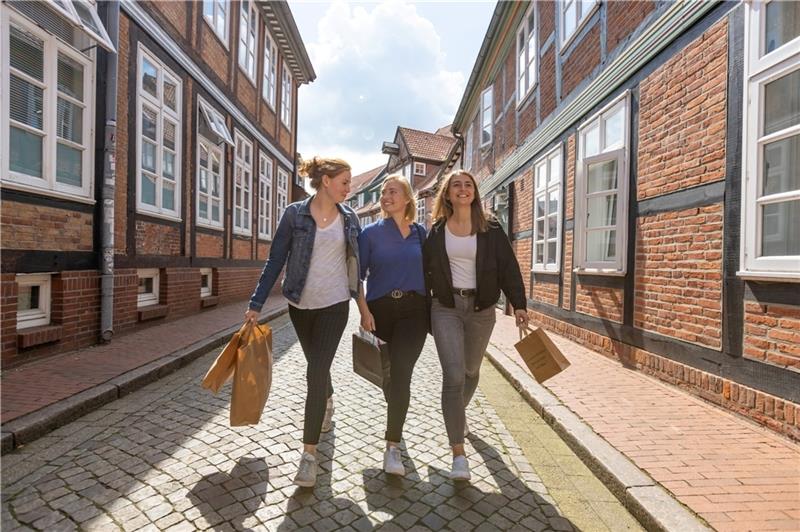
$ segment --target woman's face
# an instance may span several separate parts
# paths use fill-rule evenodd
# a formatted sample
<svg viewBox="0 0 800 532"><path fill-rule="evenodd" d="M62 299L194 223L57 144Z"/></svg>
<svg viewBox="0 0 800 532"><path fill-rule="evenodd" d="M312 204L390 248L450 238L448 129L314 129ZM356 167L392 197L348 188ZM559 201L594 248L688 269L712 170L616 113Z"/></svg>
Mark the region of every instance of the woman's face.
<svg viewBox="0 0 800 532"><path fill-rule="evenodd" d="M410 200L406 196L403 187L395 181L391 181L382 188L380 200L381 206L388 214L392 215L404 212L405 209Z"/></svg>
<svg viewBox="0 0 800 532"><path fill-rule="evenodd" d="M323 177L323 187L332 200L338 203L345 201L350 191L351 173L348 169L332 177Z"/></svg>
<svg viewBox="0 0 800 532"><path fill-rule="evenodd" d="M475 193L473 181L468 175L456 175L451 178L450 181L447 193L447 198L453 206L470 206L475 197Z"/></svg>

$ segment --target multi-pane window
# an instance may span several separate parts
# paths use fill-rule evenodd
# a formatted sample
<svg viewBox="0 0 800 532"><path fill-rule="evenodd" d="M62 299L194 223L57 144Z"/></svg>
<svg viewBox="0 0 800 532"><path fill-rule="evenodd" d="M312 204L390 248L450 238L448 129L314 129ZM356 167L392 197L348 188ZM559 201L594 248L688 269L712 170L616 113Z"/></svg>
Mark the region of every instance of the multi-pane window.
<svg viewBox="0 0 800 532"><path fill-rule="evenodd" d="M4 17L2 25L3 53L2 85L3 89L2 127L6 133L2 139L3 180L38 189L87 198L92 196L93 146L94 63L84 55L52 36L14 16Z"/></svg>
<svg viewBox="0 0 800 532"><path fill-rule="evenodd" d="M203 0L203 17L227 48L229 42L228 33L228 16L230 5L228 0Z"/></svg>
<svg viewBox="0 0 800 532"><path fill-rule="evenodd" d="M280 168L279 168L277 173L276 218L279 222L287 206L288 190L288 185L289 179L288 172Z"/></svg>
<svg viewBox="0 0 800 532"><path fill-rule="evenodd" d="M410 162L403 166L402 171L402 175L407 178L410 179L411 177L412 167Z"/></svg>
<svg viewBox="0 0 800 532"><path fill-rule="evenodd" d="M619 274L625 271L627 221L628 153L628 95L626 94L579 128L579 138L576 189L576 212L575 217L576 265L581 269L598 273Z"/></svg>
<svg viewBox="0 0 800 532"><path fill-rule="evenodd" d="M213 273L212 268L201 268L200 271L201 279L200 294L201 298L211 296L213 292Z"/></svg>
<svg viewBox="0 0 800 532"><path fill-rule="evenodd" d="M423 226L426 226L426 207L424 199L418 199L416 208L417 222Z"/></svg>
<svg viewBox="0 0 800 532"><path fill-rule="evenodd" d="M17 288L17 329L21 329L50 324L51 295L51 276L47 274L18 274L16 278Z"/></svg>
<svg viewBox="0 0 800 532"><path fill-rule="evenodd" d="M223 209L224 171L224 153L220 146L210 142L202 137L198 137L198 164L197 187L197 224L219 228L223 227L222 216Z"/></svg>
<svg viewBox="0 0 800 532"><path fill-rule="evenodd" d="M258 217L258 234L259 238L270 239L272 232L272 202L273 180L273 162L266 154L262 152L259 159L259 184Z"/></svg>
<svg viewBox="0 0 800 532"><path fill-rule="evenodd" d="M242 0L240 6L240 18L239 40L238 61L239 65L243 70L249 79L254 83L256 78L256 47L258 40L258 19L257 8L254 0Z"/></svg>
<svg viewBox="0 0 800 532"><path fill-rule="evenodd" d="M253 144L236 130L235 138L234 178L233 195L233 229L234 233L250 236L251 232L253 151Z"/></svg>
<svg viewBox="0 0 800 532"><path fill-rule="evenodd" d="M747 9L745 66L746 84L743 150L745 182L743 187L742 222L742 274L791 280L800 278L800 6L797 2L754 1L746 4Z"/></svg>
<svg viewBox="0 0 800 532"><path fill-rule="evenodd" d="M473 121L471 121L468 126L465 138L464 159L463 169L468 170L472 169L473 157L473 149L474 139L473 134L474 128Z"/></svg>
<svg viewBox="0 0 800 532"><path fill-rule="evenodd" d="M276 100L277 57L277 48L269 34L266 31L265 40L263 68L262 97L274 111Z"/></svg>
<svg viewBox="0 0 800 532"><path fill-rule="evenodd" d="M416 162L414 162L414 175L419 176L425 176L427 172L427 170L426 163Z"/></svg>
<svg viewBox="0 0 800 532"><path fill-rule="evenodd" d="M141 269L137 270L138 282L137 301L138 307L141 307L158 304L159 300L159 270L154 268L152 269Z"/></svg>
<svg viewBox="0 0 800 532"><path fill-rule="evenodd" d="M518 104L522 102L535 85L536 81L536 61L537 55L536 50L534 5L531 4L519 29L517 36L517 75L518 81L517 100Z"/></svg>
<svg viewBox="0 0 800 532"><path fill-rule="evenodd" d="M282 83L281 106L281 121L287 128L291 128L292 112L292 75L285 63L282 70Z"/></svg>
<svg viewBox="0 0 800 532"><path fill-rule="evenodd" d="M559 271L560 259L561 211L561 150L560 146L537 161L534 165L534 222L533 245L533 271Z"/></svg>
<svg viewBox="0 0 800 532"><path fill-rule="evenodd" d="M592 11L595 6L599 3L599 0L560 0L561 26L561 42L566 43L576 32Z"/></svg>
<svg viewBox="0 0 800 532"><path fill-rule="evenodd" d="M493 128L493 87L491 85L481 93L481 110L480 114L481 122L481 147L488 145L492 142Z"/></svg>
<svg viewBox="0 0 800 532"><path fill-rule="evenodd" d="M180 218L180 188L181 174L180 170L181 152L181 84L180 80L140 44L138 58L137 103L137 141L138 147L137 170L138 179L137 194L137 209L142 212L164 215L173 218Z"/></svg>

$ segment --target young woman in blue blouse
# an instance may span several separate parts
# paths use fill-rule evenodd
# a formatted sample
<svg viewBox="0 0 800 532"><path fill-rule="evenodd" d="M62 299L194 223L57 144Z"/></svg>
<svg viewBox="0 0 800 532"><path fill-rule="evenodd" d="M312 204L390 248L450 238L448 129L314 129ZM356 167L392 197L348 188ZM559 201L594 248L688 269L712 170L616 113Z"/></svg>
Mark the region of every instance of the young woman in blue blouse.
<svg viewBox="0 0 800 532"><path fill-rule="evenodd" d="M363 229L359 237L361 276L367 283L366 301L359 299L362 327L375 333L379 338L387 342L391 364L389 384L384 390L388 405L384 469L386 473L403 476L405 472L399 447L410 400L410 385L413 369L425 342L428 326L422 258L422 248L425 238L425 229L413 221L416 215L416 201L408 180L399 175L391 175L383 182L380 202L383 218Z"/></svg>

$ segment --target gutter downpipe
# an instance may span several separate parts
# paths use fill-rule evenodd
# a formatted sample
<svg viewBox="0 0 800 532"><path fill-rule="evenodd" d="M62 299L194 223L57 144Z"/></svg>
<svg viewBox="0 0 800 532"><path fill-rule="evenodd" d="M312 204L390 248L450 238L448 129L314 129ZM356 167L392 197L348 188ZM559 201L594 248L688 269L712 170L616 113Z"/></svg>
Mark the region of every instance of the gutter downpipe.
<svg viewBox="0 0 800 532"><path fill-rule="evenodd" d="M101 331L100 338L102 342L110 342L113 336L114 274L114 236L115 202L116 152L118 68L118 53L106 53L105 84L105 119L103 157L103 182L101 196L102 201L101 238ZM114 48L118 51L120 5L118 0L105 1L106 11L106 29Z"/></svg>

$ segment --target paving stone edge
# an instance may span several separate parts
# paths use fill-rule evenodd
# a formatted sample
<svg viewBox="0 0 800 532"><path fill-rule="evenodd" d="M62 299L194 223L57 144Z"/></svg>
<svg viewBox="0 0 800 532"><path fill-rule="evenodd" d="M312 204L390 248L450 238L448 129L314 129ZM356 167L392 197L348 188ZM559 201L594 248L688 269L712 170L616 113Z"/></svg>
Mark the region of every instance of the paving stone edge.
<svg viewBox="0 0 800 532"><path fill-rule="evenodd" d="M559 400L556 396L539 383L524 369L491 343L487 348L487 356L497 369L534 409L559 435L592 471L647 530L667 532L679 530L683 532L708 532L712 530L702 519L690 510L622 453L612 446Z"/></svg>
<svg viewBox="0 0 800 532"><path fill-rule="evenodd" d="M29 443L62 426L80 417L153 382L183 367L198 358L210 349L224 344L242 325L234 325L197 342L191 344L144 365L126 372L112 379L33 412L3 424L0 437L0 454L4 455L22 445ZM288 312L288 307L273 312L261 318L259 323L266 323Z"/></svg>

